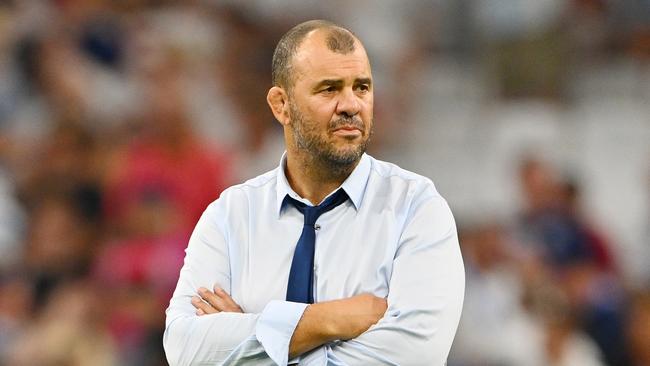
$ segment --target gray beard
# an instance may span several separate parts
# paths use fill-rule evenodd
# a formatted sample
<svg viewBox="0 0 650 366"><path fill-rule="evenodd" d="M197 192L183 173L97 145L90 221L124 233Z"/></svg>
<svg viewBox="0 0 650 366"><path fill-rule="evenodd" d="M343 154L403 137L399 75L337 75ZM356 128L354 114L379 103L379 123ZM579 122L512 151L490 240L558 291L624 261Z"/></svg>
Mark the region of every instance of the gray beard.
<svg viewBox="0 0 650 366"><path fill-rule="evenodd" d="M306 151L311 159L312 165L319 166L328 170L328 173L336 176L349 174L359 161L366 150L370 138L367 139L353 149L344 149L338 150L332 145L325 140L320 138L317 131L306 126L313 126L305 120L301 113L291 106L291 112L293 117L291 121L295 145L300 149ZM328 126L328 132L342 125L353 125L358 127L363 131L365 130L363 124L359 121L352 118L342 118L331 122Z"/></svg>

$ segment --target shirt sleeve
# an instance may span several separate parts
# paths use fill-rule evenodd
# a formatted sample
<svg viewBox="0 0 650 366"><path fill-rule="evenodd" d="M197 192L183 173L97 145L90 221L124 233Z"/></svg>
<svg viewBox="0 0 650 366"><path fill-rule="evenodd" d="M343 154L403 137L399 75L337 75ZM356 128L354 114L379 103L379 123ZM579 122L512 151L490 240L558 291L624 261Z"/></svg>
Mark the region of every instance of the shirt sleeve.
<svg viewBox="0 0 650 366"><path fill-rule="evenodd" d="M166 312L166 326L163 342L169 365L232 365L236 364L259 365L287 365L289 343L294 330L301 317L306 305L282 301L271 301L260 314L223 312L201 316L195 314L196 310L191 303L191 297L196 295L198 288L202 286L211 289L216 283L230 293L230 272L227 243L223 233L218 224L219 214L214 202L201 217L190 239L176 289Z"/></svg>
<svg viewBox="0 0 650 366"><path fill-rule="evenodd" d="M396 365L445 365L460 318L464 294L465 276L454 219L445 200L437 194L426 199L415 207L403 231L394 261L392 276L389 282L388 308L384 317L367 331L358 337L349 341L332 343L324 346L326 352L321 352L322 360L313 364L342 365L360 365L373 364Z"/></svg>

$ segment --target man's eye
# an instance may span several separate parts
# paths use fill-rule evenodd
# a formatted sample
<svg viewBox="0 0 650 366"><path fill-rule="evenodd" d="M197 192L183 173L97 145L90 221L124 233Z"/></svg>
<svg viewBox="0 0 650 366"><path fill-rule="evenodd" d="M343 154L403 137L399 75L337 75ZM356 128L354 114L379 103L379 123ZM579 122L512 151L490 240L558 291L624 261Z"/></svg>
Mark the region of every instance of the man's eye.
<svg viewBox="0 0 650 366"><path fill-rule="evenodd" d="M331 87L328 87L322 90L322 92L324 92L331 93L336 91L336 88L333 86L329 86Z"/></svg>
<svg viewBox="0 0 650 366"><path fill-rule="evenodd" d="M357 89L361 91L369 91L369 85L365 84L361 84L357 86Z"/></svg>

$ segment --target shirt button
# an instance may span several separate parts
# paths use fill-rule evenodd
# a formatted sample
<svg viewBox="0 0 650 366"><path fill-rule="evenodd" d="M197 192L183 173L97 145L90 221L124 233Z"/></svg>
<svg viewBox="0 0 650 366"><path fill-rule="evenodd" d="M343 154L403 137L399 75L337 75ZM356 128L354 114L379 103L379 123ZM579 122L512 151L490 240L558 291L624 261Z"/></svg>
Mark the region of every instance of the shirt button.
<svg viewBox="0 0 650 366"><path fill-rule="evenodd" d="M314 227L315 230L320 230L321 226L319 224L315 224Z"/></svg>

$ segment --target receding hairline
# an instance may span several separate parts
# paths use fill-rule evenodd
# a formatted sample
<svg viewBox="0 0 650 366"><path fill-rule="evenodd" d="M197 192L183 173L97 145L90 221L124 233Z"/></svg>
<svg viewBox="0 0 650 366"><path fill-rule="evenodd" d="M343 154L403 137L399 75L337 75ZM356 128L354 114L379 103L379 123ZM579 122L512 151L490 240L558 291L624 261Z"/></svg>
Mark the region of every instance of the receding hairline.
<svg viewBox="0 0 650 366"><path fill-rule="evenodd" d="M311 20L298 24L285 33L278 43L274 52L272 66L272 85L287 88L292 86L295 79L291 74L295 57L304 44L305 40L317 32L324 31L324 42L328 49L333 52L343 54L348 54L354 52L359 45L363 50L363 45L360 40L353 32L342 26L326 20Z"/></svg>

